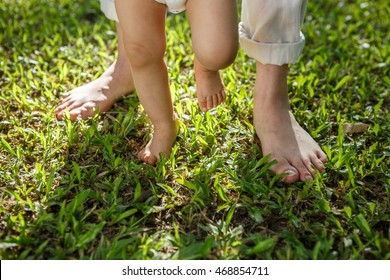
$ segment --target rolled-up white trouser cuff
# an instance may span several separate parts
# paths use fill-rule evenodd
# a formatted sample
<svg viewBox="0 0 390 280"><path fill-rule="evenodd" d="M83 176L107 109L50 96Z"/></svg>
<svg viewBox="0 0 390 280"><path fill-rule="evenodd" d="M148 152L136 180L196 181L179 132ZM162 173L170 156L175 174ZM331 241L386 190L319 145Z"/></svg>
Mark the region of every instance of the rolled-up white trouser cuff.
<svg viewBox="0 0 390 280"><path fill-rule="evenodd" d="M282 65L296 62L303 49L305 38L300 30L302 25L307 6L308 0L242 0L242 13L240 27L240 40L243 50L251 57L264 64L269 64Z"/></svg>
<svg viewBox="0 0 390 280"><path fill-rule="evenodd" d="M119 21L118 18L116 11L114 0L100 0L100 3L101 9L107 18L114 20L118 22Z"/></svg>
<svg viewBox="0 0 390 280"><path fill-rule="evenodd" d="M305 42L305 36L301 32L299 41L295 42L283 43L269 43L259 42L251 39L245 31L244 27L240 23L240 43L242 48L247 55L264 64L270 64L279 65L295 63L298 59L303 49Z"/></svg>

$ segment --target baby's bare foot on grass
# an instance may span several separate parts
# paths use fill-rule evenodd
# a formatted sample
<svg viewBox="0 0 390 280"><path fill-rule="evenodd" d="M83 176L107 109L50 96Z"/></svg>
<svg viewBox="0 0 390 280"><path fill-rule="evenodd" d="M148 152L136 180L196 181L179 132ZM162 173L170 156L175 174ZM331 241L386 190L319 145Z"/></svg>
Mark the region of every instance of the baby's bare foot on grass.
<svg viewBox="0 0 390 280"><path fill-rule="evenodd" d="M69 111L70 119L74 122L77 118L86 119L96 116L94 114L107 112L117 100L134 90L133 82L132 81L130 68L126 69L117 69L114 62L98 79L72 90L68 94L60 103L54 112L57 119L62 120L65 115L67 110Z"/></svg>
<svg viewBox="0 0 390 280"><path fill-rule="evenodd" d="M226 100L225 88L219 72L220 71L213 71L205 69L200 63L195 60L195 67L196 88L198 101L201 111L205 112L211 109L216 107Z"/></svg>
<svg viewBox="0 0 390 280"><path fill-rule="evenodd" d="M178 133L178 129L176 121L172 121L174 122L157 128L156 127L151 139L143 150L140 151L138 155L139 160L151 165L155 165L160 158L160 154L165 157L169 157L170 154Z"/></svg>

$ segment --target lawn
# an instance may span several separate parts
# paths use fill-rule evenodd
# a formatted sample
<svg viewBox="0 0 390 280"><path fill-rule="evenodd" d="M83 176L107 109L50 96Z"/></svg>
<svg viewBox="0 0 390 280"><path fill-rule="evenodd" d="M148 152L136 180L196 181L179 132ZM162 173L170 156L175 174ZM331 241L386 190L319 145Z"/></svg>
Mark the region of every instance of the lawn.
<svg viewBox="0 0 390 280"><path fill-rule="evenodd" d="M390 8L386 1L310 1L303 30L307 38L304 52L297 64L290 66L289 89L292 109L297 119L320 145L329 157L325 172L311 182L286 185L269 172L254 132L252 117L255 62L240 51L234 64L222 73L229 94L227 103L206 114L200 113L195 94L189 28L185 14L169 15L167 20L168 50L166 54L175 104L180 120L180 134L169 158L158 163L156 168L140 163L136 154L149 137L150 125L137 97L133 94L120 101L106 114L87 121L56 121L52 111L67 91L99 76L115 58L116 40L113 24L100 13L98 1L1 0L0 8L0 259L390 259L390 145L389 84L390 47L388 38L390 27Z"/></svg>

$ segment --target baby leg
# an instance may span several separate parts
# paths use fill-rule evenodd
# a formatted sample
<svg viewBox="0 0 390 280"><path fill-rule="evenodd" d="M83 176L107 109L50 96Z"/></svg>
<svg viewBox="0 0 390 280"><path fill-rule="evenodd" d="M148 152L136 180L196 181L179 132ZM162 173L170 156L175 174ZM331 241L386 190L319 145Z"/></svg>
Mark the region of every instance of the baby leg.
<svg viewBox="0 0 390 280"><path fill-rule="evenodd" d="M218 70L222 69L230 65L234 61L238 47L237 14L236 1L232 0L188 0L186 7L191 27L192 39L195 56L195 60L194 65L198 100L201 110L204 112L217 106L221 103L225 101L226 97L225 89Z"/></svg>
<svg viewBox="0 0 390 280"><path fill-rule="evenodd" d="M168 81L168 74L166 65L164 61L164 55L166 46L165 31L165 24L166 6L159 4L154 0L116 0L116 8L124 37L124 44L133 74L133 78L139 99L150 119L154 127L154 132L150 141L146 146L139 154L139 159L149 164L154 165L159 158L161 152L165 156L169 156L173 144L176 138L177 131Z"/></svg>

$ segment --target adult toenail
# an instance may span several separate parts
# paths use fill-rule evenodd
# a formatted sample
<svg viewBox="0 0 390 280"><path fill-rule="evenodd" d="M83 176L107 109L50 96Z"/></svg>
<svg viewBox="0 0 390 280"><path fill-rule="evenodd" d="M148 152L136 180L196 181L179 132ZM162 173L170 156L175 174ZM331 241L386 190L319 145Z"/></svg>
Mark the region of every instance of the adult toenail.
<svg viewBox="0 0 390 280"><path fill-rule="evenodd" d="M295 171L291 170L286 170L284 173L288 176L293 176L297 174Z"/></svg>
<svg viewBox="0 0 390 280"><path fill-rule="evenodd" d="M309 175L305 177L305 181L312 181L313 179L313 177Z"/></svg>

